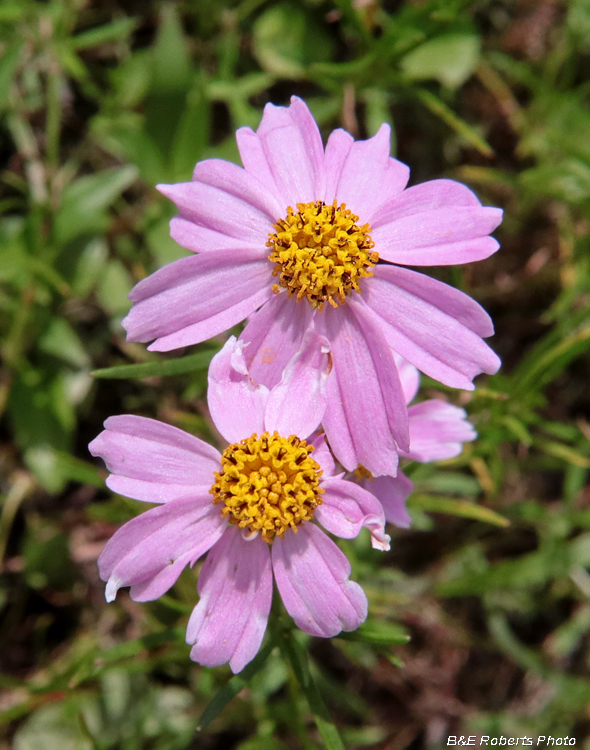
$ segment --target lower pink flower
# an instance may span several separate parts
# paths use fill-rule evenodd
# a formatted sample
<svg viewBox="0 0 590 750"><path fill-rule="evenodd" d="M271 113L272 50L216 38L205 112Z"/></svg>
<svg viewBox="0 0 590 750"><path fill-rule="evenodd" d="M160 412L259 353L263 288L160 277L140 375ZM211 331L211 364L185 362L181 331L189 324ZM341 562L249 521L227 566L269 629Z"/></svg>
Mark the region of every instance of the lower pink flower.
<svg viewBox="0 0 590 750"><path fill-rule="evenodd" d="M264 635L271 605L273 576L286 609L300 629L315 636L328 637L357 628L367 617L367 598L359 585L349 580L351 568L345 555L314 521L336 536L352 538L367 526L375 548L389 549L383 508L373 494L335 474L335 464L322 435L311 435L321 420L326 405L326 384L329 361L325 338L310 330L299 353L287 364L281 382L271 389L253 383L245 364L242 344L232 337L210 364L208 398L211 414L222 435L231 443L222 454L197 438L171 426L138 416L110 417L105 423L105 429L90 445L91 454L102 457L111 473L106 484L113 490L133 498L160 504L122 526L113 536L99 558L100 576L107 582L106 597L111 602L121 586L130 586L132 598L141 602L158 598L174 584L183 569L208 552L198 583L199 600L188 623L187 642L192 645L191 658L209 667L227 663L237 673L256 655Z"/></svg>

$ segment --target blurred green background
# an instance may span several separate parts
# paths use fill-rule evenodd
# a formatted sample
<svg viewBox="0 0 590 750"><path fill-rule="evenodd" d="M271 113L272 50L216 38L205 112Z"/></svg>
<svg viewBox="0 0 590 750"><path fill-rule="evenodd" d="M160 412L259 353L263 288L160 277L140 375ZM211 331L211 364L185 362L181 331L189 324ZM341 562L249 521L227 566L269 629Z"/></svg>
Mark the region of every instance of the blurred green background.
<svg viewBox="0 0 590 750"><path fill-rule="evenodd" d="M459 458L436 465L407 467L417 487L410 503L414 524L410 531L394 530L391 553L374 552L365 536L343 545L370 600L370 627L346 638L300 640L311 653L311 670L347 748L440 748L448 735L571 736L590 749L590 486L589 362L590 332L590 1L543 0L189 0L157 3L146 0L3 0L0 4L0 415L0 620L0 750L168 750L186 748L269 750L323 747L304 694L293 672L274 649L251 681L229 685L238 696L200 733L195 732L200 714L232 675L227 668L205 669L189 662L183 627L196 600L195 571L186 571L169 595L145 606L133 603L125 590L107 606L95 559L117 526L146 507L107 492L102 469L85 448L109 415L127 412L156 417L215 441L205 405L206 366L220 340L171 356L149 354L143 345L126 344L120 322L129 306L126 295L136 280L186 253L167 236L173 207L154 190L155 183L188 180L196 160L213 156L238 161L233 131L241 125L257 126L264 103L286 104L293 93L306 98L325 135L339 125L361 138L373 135L384 120L393 125L392 151L412 168L411 184L443 176L469 183L484 203L505 208L501 251L486 262L431 272L475 296L494 317L498 333L490 342L505 362L500 374L480 381L475 393L451 392L425 379L423 395L441 395L468 408L480 436Z"/></svg>

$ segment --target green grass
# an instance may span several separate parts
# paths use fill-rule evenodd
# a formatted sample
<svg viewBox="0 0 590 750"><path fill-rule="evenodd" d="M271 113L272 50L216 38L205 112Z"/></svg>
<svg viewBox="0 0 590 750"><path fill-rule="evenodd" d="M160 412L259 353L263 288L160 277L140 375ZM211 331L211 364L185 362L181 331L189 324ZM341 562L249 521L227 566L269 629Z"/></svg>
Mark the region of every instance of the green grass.
<svg viewBox="0 0 590 750"><path fill-rule="evenodd" d="M0 378L1 441L0 586L0 750L162 750L188 748L267 750L323 747L443 747L448 734L575 736L589 748L590 511L589 507L590 189L590 7L587 1L519 4L508 0L398 2L206 0L158 3L6 0L0 6ZM184 253L167 235L173 207L154 190L155 183L188 180L196 160L212 156L238 161L233 131L242 125L257 126L266 101L284 105L294 93L306 98L325 135L339 125L367 138L386 120L393 125L392 151L412 168L412 183L444 176L468 183L486 204L504 207L500 253L476 265L431 271L480 300L496 320L497 334L491 343L505 363L497 376L480 379L475 393L454 392L424 378L423 393L440 393L467 408L480 436L459 458L436 465L408 466L417 490L409 505L415 522L411 531L394 530L391 554L376 553L364 536L342 545L370 599L371 618L364 630L327 642L300 636L284 648L279 628L245 679L190 663L183 632L196 597L194 572L186 571L169 595L146 605L133 604L125 592L107 606L96 569L97 551L119 524L140 512L140 504L110 494L103 484L104 472L85 449L108 415L127 412L157 417L214 441L203 404L211 344L190 349L184 359L149 354L143 345L126 344L120 324L133 283ZM195 733L203 711L209 726Z"/></svg>

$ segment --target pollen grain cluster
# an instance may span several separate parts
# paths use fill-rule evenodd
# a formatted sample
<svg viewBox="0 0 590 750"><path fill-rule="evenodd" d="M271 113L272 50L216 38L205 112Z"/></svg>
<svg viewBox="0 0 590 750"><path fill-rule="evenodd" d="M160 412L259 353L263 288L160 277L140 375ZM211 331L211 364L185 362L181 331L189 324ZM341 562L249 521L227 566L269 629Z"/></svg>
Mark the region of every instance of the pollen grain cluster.
<svg viewBox="0 0 590 750"><path fill-rule="evenodd" d="M305 296L312 306L321 310L326 301L334 307L344 303L347 296L353 291L360 292L359 280L373 275L371 269L378 262L378 254L372 250L374 244L369 234L370 228L369 224L358 225L359 218L346 208L346 204L336 205L336 200L331 206L317 200L308 204L298 203L296 212L291 206L287 210L287 216L273 225L276 231L270 234L267 246L272 248L269 259L277 264L272 273L280 279L273 287L273 292L278 293L280 287L287 289L289 296L296 295L299 302Z"/></svg>
<svg viewBox="0 0 590 750"><path fill-rule="evenodd" d="M215 474L216 480L210 491L213 496L213 503L223 503L222 515L239 528L261 533L263 539L270 544L275 536L282 537L287 529L297 530L297 524L312 519L316 507L322 503L320 495L325 491L318 486L322 471L319 465L310 455L315 448L293 435L287 438L280 436L276 431L271 435L266 431L260 437L256 434L226 448L222 455L222 471Z"/></svg>

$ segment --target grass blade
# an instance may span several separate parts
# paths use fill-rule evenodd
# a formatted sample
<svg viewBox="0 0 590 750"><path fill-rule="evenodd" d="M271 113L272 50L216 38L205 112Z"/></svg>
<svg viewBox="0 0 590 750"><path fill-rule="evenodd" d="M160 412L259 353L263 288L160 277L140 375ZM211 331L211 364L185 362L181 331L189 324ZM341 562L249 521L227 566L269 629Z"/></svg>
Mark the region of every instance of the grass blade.
<svg viewBox="0 0 590 750"><path fill-rule="evenodd" d="M117 366L95 370L91 374L96 378L115 379L140 378L150 376L166 376L186 373L207 368L217 349L211 348L182 358L137 364Z"/></svg>
<svg viewBox="0 0 590 750"><path fill-rule="evenodd" d="M308 661L307 654L290 633L285 633L280 642L281 648L290 662L296 677L308 702L309 707L327 750L345 750L345 746L324 702L323 698L311 674Z"/></svg>
<svg viewBox="0 0 590 750"><path fill-rule="evenodd" d="M275 645L272 639L265 647L261 649L257 655L240 673L233 676L224 687L220 690L206 707L201 716L197 727L197 731L203 730L248 683L253 676L262 668Z"/></svg>
<svg viewBox="0 0 590 750"><path fill-rule="evenodd" d="M510 521L503 516L484 506L467 501L452 498L438 497L427 495L413 495L408 501L409 507L414 507L424 511L437 512L476 520L491 524L496 526L505 527L509 525Z"/></svg>

